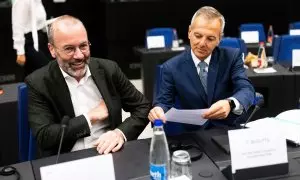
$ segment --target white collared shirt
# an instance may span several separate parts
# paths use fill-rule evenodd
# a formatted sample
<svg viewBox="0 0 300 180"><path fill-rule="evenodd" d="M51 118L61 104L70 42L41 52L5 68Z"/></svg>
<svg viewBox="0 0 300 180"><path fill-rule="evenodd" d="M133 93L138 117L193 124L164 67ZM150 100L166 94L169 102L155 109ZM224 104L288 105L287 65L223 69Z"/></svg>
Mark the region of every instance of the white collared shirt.
<svg viewBox="0 0 300 180"><path fill-rule="evenodd" d="M243 107L236 98L232 97L230 97L226 99L232 99L234 102L236 106L232 111L234 113L238 115L241 115L243 111ZM201 60L198 58L196 56L191 49L191 55L196 68L197 70L198 75L200 70L200 69L199 65L198 65ZM207 66L206 72L208 72L209 68L209 66L211 58L211 53L205 60L204 58L204 62L206 62Z"/></svg>
<svg viewBox="0 0 300 180"><path fill-rule="evenodd" d="M76 151L79 150L93 147L93 145L100 136L101 135L106 132L109 125L108 119L96 123L92 125L87 115L89 111L99 105L100 101L103 101L102 95L100 93L93 79L92 78L91 73L88 66L86 66L87 70L84 77L78 82L77 80L69 75L60 68L61 71L64 77L69 89L74 110L75 116L84 115L90 128L91 133L90 136L84 138L78 139L74 146L73 145L72 151Z"/></svg>

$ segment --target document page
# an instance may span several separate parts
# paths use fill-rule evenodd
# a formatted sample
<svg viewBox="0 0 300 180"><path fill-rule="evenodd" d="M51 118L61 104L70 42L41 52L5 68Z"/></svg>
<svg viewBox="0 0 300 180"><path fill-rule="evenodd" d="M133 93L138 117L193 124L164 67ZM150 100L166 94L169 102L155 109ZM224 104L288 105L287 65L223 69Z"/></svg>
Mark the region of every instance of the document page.
<svg viewBox="0 0 300 180"><path fill-rule="evenodd" d="M198 125L202 125L208 120L203 118L202 117L201 115L208 109L202 109L184 110L179 110L175 108L172 108L165 114L167 121L174 122L184 123L189 124Z"/></svg>

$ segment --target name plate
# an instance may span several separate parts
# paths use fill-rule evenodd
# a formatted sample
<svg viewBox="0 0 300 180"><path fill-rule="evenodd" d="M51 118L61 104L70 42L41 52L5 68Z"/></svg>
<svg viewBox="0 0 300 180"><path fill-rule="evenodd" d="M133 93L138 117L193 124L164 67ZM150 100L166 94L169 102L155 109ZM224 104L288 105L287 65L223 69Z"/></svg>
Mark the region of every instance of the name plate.
<svg viewBox="0 0 300 180"><path fill-rule="evenodd" d="M300 65L300 49L293 49L292 52L292 67L299 67Z"/></svg>
<svg viewBox="0 0 300 180"><path fill-rule="evenodd" d="M40 168L41 178L43 180L103 180L115 180L115 176L113 160L112 154L105 155L100 155L72 161L46 166Z"/></svg>
<svg viewBox="0 0 300 180"><path fill-rule="evenodd" d="M155 48L165 48L165 40L164 36L147 36L147 47L148 49Z"/></svg>
<svg viewBox="0 0 300 180"><path fill-rule="evenodd" d="M276 131L269 130L265 128L256 128L254 129L244 129L232 130L228 131L229 141L231 153L231 158L232 174L235 174L237 170L247 169L252 168L279 164L283 164L288 162L286 139L282 136L280 132Z"/></svg>
<svg viewBox="0 0 300 180"><path fill-rule="evenodd" d="M257 31L242 31L241 34L241 40L242 38L245 42L246 43L259 43L259 32Z"/></svg>
<svg viewBox="0 0 300 180"><path fill-rule="evenodd" d="M300 29L290 29L289 32L290 35L300 35Z"/></svg>

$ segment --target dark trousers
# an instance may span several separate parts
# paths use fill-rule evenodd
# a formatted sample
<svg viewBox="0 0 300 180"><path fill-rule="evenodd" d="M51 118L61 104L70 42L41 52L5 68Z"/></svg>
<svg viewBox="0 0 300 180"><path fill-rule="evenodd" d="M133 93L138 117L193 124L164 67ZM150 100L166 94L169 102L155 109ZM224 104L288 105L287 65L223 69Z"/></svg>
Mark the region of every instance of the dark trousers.
<svg viewBox="0 0 300 180"><path fill-rule="evenodd" d="M34 45L32 37L32 33L29 33L25 34L25 50L26 62L24 66L24 77L25 77L34 71L44 66L53 59L52 58L48 48L48 43L47 34L44 32L40 30L38 32L39 47L39 51L37 51L34 49Z"/></svg>

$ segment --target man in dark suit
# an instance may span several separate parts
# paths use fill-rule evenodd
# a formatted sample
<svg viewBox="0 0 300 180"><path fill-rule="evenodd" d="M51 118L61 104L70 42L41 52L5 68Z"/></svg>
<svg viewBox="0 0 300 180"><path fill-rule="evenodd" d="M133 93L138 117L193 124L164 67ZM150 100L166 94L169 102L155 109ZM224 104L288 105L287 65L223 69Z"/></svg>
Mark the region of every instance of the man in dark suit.
<svg viewBox="0 0 300 180"><path fill-rule="evenodd" d="M103 59L90 58L90 45L85 27L80 20L70 16L61 16L52 24L49 30L49 49L55 61L29 75L26 80L29 90L29 120L31 129L44 156L56 154L58 149L62 130L61 123L67 123L62 149L62 152L66 152L79 150L96 146L99 154L118 151L122 146L126 140L132 140L137 138L149 122L147 118L150 108L150 103L145 98L130 82L125 76L115 62ZM131 116L122 122L121 109L131 113Z"/></svg>
<svg viewBox="0 0 300 180"><path fill-rule="evenodd" d="M162 70L162 79L160 91L154 102L154 107L149 113L148 118L152 121L158 118L166 120L164 113L174 106L176 95L179 99L181 109L208 109L202 116L207 119L210 119L211 124L218 124L229 125L234 124L237 117L247 110L254 100L254 89L247 77L243 65L242 55L239 49L227 48L223 48L217 47L220 41L222 36L225 24L224 18L215 8L206 6L199 9L194 15L190 24L188 34L191 48L164 63Z"/></svg>

